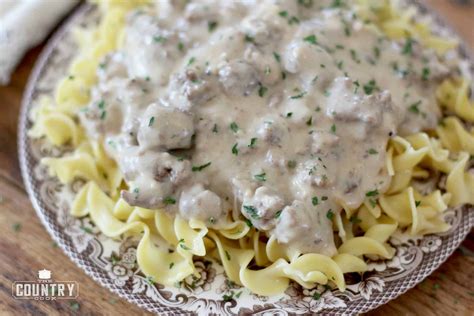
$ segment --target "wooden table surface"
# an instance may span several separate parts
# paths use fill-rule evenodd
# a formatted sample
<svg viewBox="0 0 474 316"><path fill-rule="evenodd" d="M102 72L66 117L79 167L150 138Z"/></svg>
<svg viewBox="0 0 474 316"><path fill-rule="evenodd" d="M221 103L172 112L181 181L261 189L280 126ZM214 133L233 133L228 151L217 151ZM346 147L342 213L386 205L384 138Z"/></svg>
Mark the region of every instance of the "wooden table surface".
<svg viewBox="0 0 474 316"><path fill-rule="evenodd" d="M13 75L10 85L0 88L0 256L0 315L66 315L70 314L91 315L149 315L144 311L98 285L70 261L68 257L55 245L37 217L25 192L18 165L16 140L18 116L22 94L29 74L42 47L30 50ZM472 231L460 248L436 271L423 282L403 295L368 314L376 315L474 315L474 235ZM41 302L28 300L14 300L11 295L11 283L16 280L35 280L37 271L44 268L51 270L56 280L76 280L80 285L80 296L74 301ZM469 43L474 49L474 1L426 0L430 5L434 6Z"/></svg>

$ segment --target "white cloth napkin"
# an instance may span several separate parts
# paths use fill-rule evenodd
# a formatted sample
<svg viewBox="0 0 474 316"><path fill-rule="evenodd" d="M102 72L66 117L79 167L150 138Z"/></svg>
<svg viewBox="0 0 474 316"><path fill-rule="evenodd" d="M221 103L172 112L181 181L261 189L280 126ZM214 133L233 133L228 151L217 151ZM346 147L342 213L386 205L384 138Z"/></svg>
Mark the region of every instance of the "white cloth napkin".
<svg viewBox="0 0 474 316"><path fill-rule="evenodd" d="M73 8L77 4L78 0L0 0L0 85L8 84L12 72L27 50L41 42L50 32L63 16Z"/></svg>

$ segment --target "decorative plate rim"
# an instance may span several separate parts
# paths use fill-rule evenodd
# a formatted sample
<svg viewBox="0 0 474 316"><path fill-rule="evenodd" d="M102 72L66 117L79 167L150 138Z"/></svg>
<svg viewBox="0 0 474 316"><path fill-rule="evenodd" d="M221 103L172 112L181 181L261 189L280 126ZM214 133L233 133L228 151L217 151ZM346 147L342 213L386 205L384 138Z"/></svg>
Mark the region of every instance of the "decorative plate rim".
<svg viewBox="0 0 474 316"><path fill-rule="evenodd" d="M38 82L47 66L48 61L54 51L60 44L68 32L93 6L87 3L78 7L60 26L49 40L39 56L29 77L23 96L18 124L18 147L19 159L22 177L30 200L39 218L53 239L70 259L97 283L130 302L153 313L157 313L157 309L139 297L141 294L131 293L112 284L98 275L93 266L87 264L87 260L79 257L78 253L69 247L65 238L61 236L61 231L56 229L49 223L43 202L34 187L33 167L30 162L31 156L27 133L31 125L28 115L32 107L34 94L37 88ZM455 246L439 256L443 259L435 262L431 267L422 269L422 263L396 283L401 287L395 292L385 296L383 291L374 302L370 302L352 311L345 310L341 313L363 313L379 307L403 294L414 287L435 271L440 265L446 261L466 237L474 225L474 215L472 210L465 211L470 207L464 207L464 211L460 209L461 217L467 221L469 227L460 239L455 242ZM418 0L409 0L408 2L417 6L421 13L430 15L437 26L460 39L459 51L470 62L470 66L474 66L474 59L472 54L465 43L441 16L428 5ZM342 312L337 310L328 312L329 314ZM176 311L174 305L169 312ZM161 307L167 306L156 302ZM179 310L185 313L190 311ZM456 230L462 229L459 226Z"/></svg>

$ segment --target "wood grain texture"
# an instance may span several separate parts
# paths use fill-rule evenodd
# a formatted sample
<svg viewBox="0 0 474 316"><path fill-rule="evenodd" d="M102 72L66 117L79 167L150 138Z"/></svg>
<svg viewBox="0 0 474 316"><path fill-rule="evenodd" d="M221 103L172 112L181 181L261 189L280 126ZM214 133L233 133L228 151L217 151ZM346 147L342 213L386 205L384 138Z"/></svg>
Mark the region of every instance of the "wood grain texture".
<svg viewBox="0 0 474 316"><path fill-rule="evenodd" d="M56 247L35 213L24 190L18 165L16 139L17 121L21 98L29 74L42 46L30 50L14 74L10 85L0 88L0 231L2 235L0 239L0 315L150 315L144 311L122 299L96 283L70 261L60 249ZM376 310L368 315L474 315L474 236L472 232L460 249L455 252L442 266L423 282L403 295ZM79 283L80 294L77 300L78 305L71 305L71 301L43 302L14 300L11 295L11 283L16 280L35 280L36 271L46 267L53 272L53 277L58 280L74 280ZM468 6L454 5L454 1L442 0L426 0L428 4L436 8L470 44L474 49L474 5Z"/></svg>

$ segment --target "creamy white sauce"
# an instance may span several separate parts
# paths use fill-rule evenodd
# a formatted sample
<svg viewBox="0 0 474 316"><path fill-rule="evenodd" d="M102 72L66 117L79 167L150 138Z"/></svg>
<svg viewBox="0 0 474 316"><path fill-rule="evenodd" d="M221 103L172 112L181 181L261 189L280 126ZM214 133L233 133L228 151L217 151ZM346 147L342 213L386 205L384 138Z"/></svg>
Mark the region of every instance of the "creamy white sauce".
<svg viewBox="0 0 474 316"><path fill-rule="evenodd" d="M275 235L278 241L305 252L316 252L331 255L335 253L331 217L344 207L356 208L369 196L385 191L390 181L385 164L386 146L389 138L398 134L404 135L435 127L440 114L434 98L435 82L449 72L432 52L424 50L414 41L392 42L368 27L347 7L331 7L332 1L315 1L311 8L292 0L282 1L157 1L157 5L130 14L125 32L123 49L106 58L98 71L100 81L92 92L92 102L79 116L91 137L104 139L107 151L117 160L130 189L121 193L130 204L151 208L164 208L187 219L195 218L206 221L209 226L217 228L232 218L245 217L257 228Z"/></svg>

